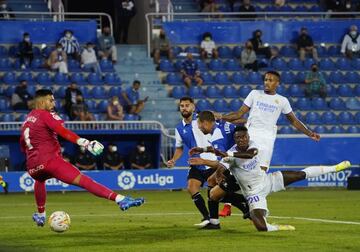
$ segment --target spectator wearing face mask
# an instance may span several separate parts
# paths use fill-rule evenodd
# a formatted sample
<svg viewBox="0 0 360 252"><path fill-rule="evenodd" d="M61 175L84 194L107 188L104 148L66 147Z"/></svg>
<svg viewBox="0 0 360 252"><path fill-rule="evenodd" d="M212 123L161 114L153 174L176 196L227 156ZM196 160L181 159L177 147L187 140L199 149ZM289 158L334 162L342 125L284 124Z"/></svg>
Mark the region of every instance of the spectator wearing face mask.
<svg viewBox="0 0 360 252"><path fill-rule="evenodd" d="M306 53L308 53L312 54L313 59L317 62L319 61L317 50L314 45L312 37L308 34L308 31L306 27L302 27L300 31L300 34L297 40L297 46L299 54L300 60L303 61L305 60Z"/></svg>
<svg viewBox="0 0 360 252"><path fill-rule="evenodd" d="M242 67L246 69L250 69L254 71L258 71L258 68L256 54L253 48L251 41L247 41L245 44L245 48L241 53L241 63Z"/></svg>
<svg viewBox="0 0 360 252"><path fill-rule="evenodd" d="M34 57L33 49L33 45L30 39L30 34L28 33L24 33L23 35L23 39L19 44L18 46L19 50L19 54L21 69L26 69L26 62L27 60L27 65L30 66L32 61Z"/></svg>
<svg viewBox="0 0 360 252"><path fill-rule="evenodd" d="M124 160L122 156L120 154L117 149L117 146L113 143L109 143L108 147L104 155L103 162L104 171L105 170L119 170L124 169Z"/></svg>
<svg viewBox="0 0 360 252"><path fill-rule="evenodd" d="M171 60L173 59L173 51L170 46L170 42L166 36L165 31L162 29L161 29L158 37L155 38L153 42L154 48L153 52L154 62L155 64L159 64L161 56L164 56Z"/></svg>
<svg viewBox="0 0 360 252"><path fill-rule="evenodd" d="M1 0L0 3L0 19L10 20L9 19L15 18L15 16L12 12L13 10L9 7L8 6L5 0Z"/></svg>
<svg viewBox="0 0 360 252"><path fill-rule="evenodd" d="M79 60L80 56L80 46L76 37L74 36L72 31L70 30L65 30L64 32L64 36L57 42L61 44L63 49L67 55L68 57L72 57L74 59Z"/></svg>
<svg viewBox="0 0 360 252"><path fill-rule="evenodd" d="M95 120L93 115L89 112L88 107L84 102L84 100L82 96L81 95L77 95L76 98L76 103L71 106L71 114L70 112L71 117L69 117L73 120L78 121L93 121Z"/></svg>
<svg viewBox="0 0 360 252"><path fill-rule="evenodd" d="M146 169L151 168L152 164L151 163L151 157L149 153L146 150L144 142L139 142L136 147L136 148L132 153L130 157L131 169L135 169L142 170Z"/></svg>
<svg viewBox="0 0 360 252"><path fill-rule="evenodd" d="M358 31L358 27L356 25L352 25L350 28L349 32L344 36L341 47L341 53L345 56L351 59L355 56L359 56L360 48L360 35Z"/></svg>
<svg viewBox="0 0 360 252"><path fill-rule="evenodd" d="M250 0L245 0L241 1L243 2L241 6L240 6L238 11L246 14L241 14L240 17L240 18L245 19L254 19L258 16L255 13L256 11L254 6L252 5L251 4ZM249 15L245 15L248 13L249 13ZM250 14L251 12L253 14Z"/></svg>
<svg viewBox="0 0 360 252"><path fill-rule="evenodd" d="M102 74L100 66L97 60L96 55L94 48L94 44L90 42L89 41L86 45L86 49L85 47L81 54L81 68L87 69L91 69L94 73L95 72L101 76L102 76Z"/></svg>
<svg viewBox="0 0 360 252"><path fill-rule="evenodd" d="M73 83L72 81L65 91L65 107L64 105L65 111L69 117L70 119L71 117L71 109L73 104L76 104L77 101L76 100L77 96L82 96L82 93L80 89L78 89L77 85L74 81Z"/></svg>
<svg viewBox="0 0 360 252"><path fill-rule="evenodd" d="M15 110L28 110L30 106L31 108L32 95L28 92L27 87L27 81L25 80L21 80L19 85L16 87L14 92L12 95L11 100L12 108Z"/></svg>
<svg viewBox="0 0 360 252"><path fill-rule="evenodd" d="M66 53L63 51L62 46L60 43L56 44L56 49L51 52L49 57L47 61L47 63L51 70L57 70L61 73L68 74L67 57Z"/></svg>
<svg viewBox="0 0 360 252"><path fill-rule="evenodd" d="M113 64L116 64L117 60L117 49L115 45L115 40L111 33L110 27L107 26L103 28L103 30L102 35L98 37L98 56L102 59L107 59L111 58Z"/></svg>
<svg viewBox="0 0 360 252"><path fill-rule="evenodd" d="M117 96L113 96L110 101L107 107L107 120L114 121L118 121L116 120L122 121L124 118L124 113L123 108L121 105Z"/></svg>
<svg viewBox="0 0 360 252"><path fill-rule="evenodd" d="M312 98L314 94L318 94L321 98L326 98L327 93L326 92L326 83L325 79L322 74L322 73L319 72L317 64L312 64L311 67L311 71L308 72L305 79L306 88L305 89L305 96L309 98Z"/></svg>
<svg viewBox="0 0 360 252"><path fill-rule="evenodd" d="M93 155L84 148L86 147L80 146L77 154L74 158L74 165L80 169L81 170L96 170L96 160L94 155Z"/></svg>
<svg viewBox="0 0 360 252"><path fill-rule="evenodd" d="M253 36L250 40L251 43L256 54L257 55L265 55L266 58L271 59L275 57L276 57L276 51L272 50L271 49L267 43L263 43L262 36L262 31L260 30L256 30L253 32Z"/></svg>
<svg viewBox="0 0 360 252"><path fill-rule="evenodd" d="M207 32L203 35L203 39L200 45L201 51L201 56L203 59L208 58L218 58L218 52L216 48L216 45L212 38L212 34L208 32Z"/></svg>

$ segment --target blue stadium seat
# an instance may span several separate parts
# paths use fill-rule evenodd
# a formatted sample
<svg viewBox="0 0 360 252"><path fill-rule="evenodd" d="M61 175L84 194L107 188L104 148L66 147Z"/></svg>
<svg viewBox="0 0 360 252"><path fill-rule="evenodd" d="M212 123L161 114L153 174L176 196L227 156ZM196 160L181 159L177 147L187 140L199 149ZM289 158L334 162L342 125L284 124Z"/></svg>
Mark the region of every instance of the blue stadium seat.
<svg viewBox="0 0 360 252"><path fill-rule="evenodd" d="M288 63L288 69L293 70L305 70L303 63L300 59L296 58L291 58Z"/></svg>
<svg viewBox="0 0 360 252"><path fill-rule="evenodd" d="M329 47L328 50L328 55L332 57L335 57L341 55L340 49L341 50L340 46L337 46L333 45Z"/></svg>
<svg viewBox="0 0 360 252"><path fill-rule="evenodd" d="M4 92L5 96L10 97L11 97L15 90L16 86L17 85L9 85L5 90L4 88Z"/></svg>
<svg viewBox="0 0 360 252"><path fill-rule="evenodd" d="M139 120L139 116L138 115L130 114L125 114L124 116L124 120L127 121L137 121Z"/></svg>
<svg viewBox="0 0 360 252"><path fill-rule="evenodd" d="M218 98L222 97L221 91L220 88L217 87L213 85L212 86L208 86L205 92L206 96L206 97L211 98Z"/></svg>
<svg viewBox="0 0 360 252"><path fill-rule="evenodd" d="M360 128L357 126L352 126L354 125L350 126L349 126L347 130L347 133L356 134L360 133Z"/></svg>
<svg viewBox="0 0 360 252"><path fill-rule="evenodd" d="M328 97L332 97L337 96L336 88L332 85L326 85L326 92Z"/></svg>
<svg viewBox="0 0 360 252"><path fill-rule="evenodd" d="M93 113L93 112L97 112L97 108L96 103L95 101L91 99L87 99L86 101L85 99L85 104L86 104L89 110L89 111Z"/></svg>
<svg viewBox="0 0 360 252"><path fill-rule="evenodd" d="M310 100L306 98L299 98L296 103L296 107L301 110L308 110L312 109Z"/></svg>
<svg viewBox="0 0 360 252"><path fill-rule="evenodd" d="M320 60L319 65L321 70L336 70L334 62L330 59L329 58L325 58Z"/></svg>
<svg viewBox="0 0 360 252"><path fill-rule="evenodd" d="M159 66L160 70L164 72L174 72L175 70L174 66L173 66L172 62L166 59L161 59Z"/></svg>
<svg viewBox="0 0 360 252"><path fill-rule="evenodd" d="M180 74L176 73L168 73L166 77L166 83L170 85L183 85L184 83L182 79Z"/></svg>
<svg viewBox="0 0 360 252"><path fill-rule="evenodd" d="M329 107L334 110L344 110L345 108L345 103L339 98L335 97L330 100Z"/></svg>
<svg viewBox="0 0 360 252"><path fill-rule="evenodd" d="M220 72L215 75L215 81L217 84L224 85L228 85L232 84L232 83L228 76L225 72Z"/></svg>
<svg viewBox="0 0 360 252"><path fill-rule="evenodd" d="M299 84L303 84L305 80L306 76L306 73L302 71L299 71L296 75L296 82L294 83Z"/></svg>
<svg viewBox="0 0 360 252"><path fill-rule="evenodd" d="M8 100L4 98L0 98L0 110L1 112L5 112L11 110L10 104L9 100Z"/></svg>
<svg viewBox="0 0 360 252"><path fill-rule="evenodd" d="M233 54L236 58L240 58L241 57L242 47L238 46L235 46L233 49Z"/></svg>
<svg viewBox="0 0 360 252"><path fill-rule="evenodd" d="M9 84L9 85L13 84L17 84L18 82L16 78L15 72L6 72L3 77L3 81L5 84Z"/></svg>
<svg viewBox="0 0 360 252"><path fill-rule="evenodd" d="M8 51L6 47L1 45L0 46L0 57L7 57L8 55Z"/></svg>
<svg viewBox="0 0 360 252"><path fill-rule="evenodd" d="M189 46L185 48L185 52L188 53L194 53L199 54L200 52L200 51L199 47L191 46Z"/></svg>
<svg viewBox="0 0 360 252"><path fill-rule="evenodd" d="M250 84L263 84L263 76L258 72L249 72L248 77L248 81L249 79Z"/></svg>
<svg viewBox="0 0 360 252"><path fill-rule="evenodd" d="M83 70L80 68L80 64L79 61L78 61L74 59L68 59L68 67L69 71L74 72L79 72L84 70L85 71L86 71L88 70L84 68Z"/></svg>
<svg viewBox="0 0 360 252"><path fill-rule="evenodd" d="M171 47L171 48L173 52L173 54L176 58L181 52L183 52L182 48L179 46L175 46Z"/></svg>
<svg viewBox="0 0 360 252"><path fill-rule="evenodd" d="M181 71L182 69L182 65L184 61L185 60L177 60L174 65L175 71Z"/></svg>
<svg viewBox="0 0 360 252"><path fill-rule="evenodd" d="M20 122L24 122L26 118L27 114L21 113L16 119L16 121Z"/></svg>
<svg viewBox="0 0 360 252"><path fill-rule="evenodd" d="M325 100L321 98L315 98L311 101L311 105L314 110L328 110L328 108L327 104Z"/></svg>
<svg viewBox="0 0 360 252"><path fill-rule="evenodd" d="M326 57L328 55L327 52L327 48L323 46L319 46L318 48L317 46L317 50L319 57Z"/></svg>
<svg viewBox="0 0 360 252"><path fill-rule="evenodd" d="M339 85L339 87L337 89L337 93L341 96L346 97L350 97L354 96L354 94L353 90L349 85L343 84L344 85Z"/></svg>
<svg viewBox="0 0 360 252"><path fill-rule="evenodd" d="M42 85L51 85L53 83L51 79L51 76L46 72L41 72L43 73L39 73L36 77L36 82Z"/></svg>
<svg viewBox="0 0 360 252"><path fill-rule="evenodd" d="M12 70L13 68L13 67L9 59L7 58L0 58L0 69L1 71L5 71Z"/></svg>
<svg viewBox="0 0 360 252"><path fill-rule="evenodd" d="M96 87L92 88L91 92L91 96L96 99L103 99L108 97L107 93L104 87L100 86L94 86Z"/></svg>
<svg viewBox="0 0 360 252"><path fill-rule="evenodd" d="M221 58L231 58L232 56L232 50L227 46L219 46L217 50L218 50L219 56Z"/></svg>
<svg viewBox="0 0 360 252"><path fill-rule="evenodd" d="M71 82L74 82L80 85L83 85L88 84L84 77L82 73L72 73L70 78Z"/></svg>
<svg viewBox="0 0 360 252"><path fill-rule="evenodd" d="M35 58L32 62L31 65L31 69L34 71L48 71L48 69L44 67L45 65L45 60L39 58Z"/></svg>
<svg viewBox="0 0 360 252"><path fill-rule="evenodd" d="M297 83L296 79L296 75L294 73L290 72L283 72L281 76L281 82L285 84L292 84Z"/></svg>
<svg viewBox="0 0 360 252"><path fill-rule="evenodd" d="M354 70L360 70L360 59L358 58L354 59L352 61L352 66Z"/></svg>
<svg viewBox="0 0 360 252"><path fill-rule="evenodd" d="M321 119L322 123L326 124L327 125L337 124L337 117L335 113L333 112L327 111L322 114Z"/></svg>
<svg viewBox="0 0 360 252"><path fill-rule="evenodd" d="M36 87L35 85L28 85L27 88L28 91L31 96L34 96L37 88Z"/></svg>
<svg viewBox="0 0 360 252"><path fill-rule="evenodd" d="M341 112L338 116L338 120L340 124L355 124L356 122L353 115L350 112L345 111Z"/></svg>
<svg viewBox="0 0 360 252"><path fill-rule="evenodd" d="M116 71L114 69L114 65L113 67L112 61L111 61L107 59L101 59L99 62L100 67L102 72L112 72Z"/></svg>
<svg viewBox="0 0 360 252"><path fill-rule="evenodd" d="M222 91L223 91L223 94L225 98L236 98L238 97L236 88L234 86L230 85L231 86L225 86Z"/></svg>
<svg viewBox="0 0 360 252"><path fill-rule="evenodd" d="M319 113L315 112L308 112L305 117L306 122L309 124L321 124L321 121Z"/></svg>
<svg viewBox="0 0 360 252"><path fill-rule="evenodd" d="M276 91L277 93L281 95L286 96L288 95L288 91L285 85L281 84L282 85L279 85Z"/></svg>
<svg viewBox="0 0 360 252"><path fill-rule="evenodd" d="M279 131L279 134L293 134L295 133L294 129L290 126L282 126Z"/></svg>
<svg viewBox="0 0 360 252"><path fill-rule="evenodd" d="M121 86L113 86L109 89L108 93L109 97L116 96L120 97L121 95L122 90Z"/></svg>
<svg viewBox="0 0 360 252"><path fill-rule="evenodd" d="M329 78L331 83L339 84L344 83L345 83L346 80L344 75L339 71L334 71L330 73Z"/></svg>
<svg viewBox="0 0 360 252"><path fill-rule="evenodd" d="M288 46L285 46L281 47L280 51L280 55L287 57L296 57L298 55L296 49L294 47Z"/></svg>
<svg viewBox="0 0 360 252"><path fill-rule="evenodd" d="M224 99L218 99L214 101L213 106L214 110L218 112L226 112L230 111L227 103Z"/></svg>
<svg viewBox="0 0 360 252"><path fill-rule="evenodd" d="M359 101L358 97L352 97L348 99L347 99L345 103L346 104L346 108L350 110L360 110L360 99Z"/></svg>
<svg viewBox="0 0 360 252"><path fill-rule="evenodd" d="M320 134L324 134L328 133L328 130L325 126L319 125L315 127L314 130L316 133Z"/></svg>
<svg viewBox="0 0 360 252"><path fill-rule="evenodd" d="M177 99L178 99L186 95L187 90L186 89L184 86L175 86L172 90L172 97L176 98Z"/></svg>
<svg viewBox="0 0 360 252"><path fill-rule="evenodd" d="M241 73L234 73L232 76L232 80L234 84L246 84L248 83L247 74L246 76L243 72Z"/></svg>
<svg viewBox="0 0 360 252"><path fill-rule="evenodd" d="M358 72L352 71L348 71L350 72L347 72L345 76L346 78L346 82L348 83L355 84L353 83L358 83L360 79L360 76Z"/></svg>
<svg viewBox="0 0 360 252"><path fill-rule="evenodd" d="M286 117L285 115L281 114L277 122L277 125L288 125L289 123L289 122Z"/></svg>
<svg viewBox="0 0 360 252"><path fill-rule="evenodd" d="M204 98L203 89L201 87L197 86L191 86L189 89L189 96L195 99L200 98Z"/></svg>
<svg viewBox="0 0 360 252"><path fill-rule="evenodd" d="M294 84L292 86L291 84L288 90L288 94L289 92L290 96L295 97L304 97L304 92L302 88L301 89L300 85Z"/></svg>
<svg viewBox="0 0 360 252"><path fill-rule="evenodd" d="M336 61L335 65L337 69L344 70L352 70L352 68L351 61L348 59L344 58L340 58Z"/></svg>
<svg viewBox="0 0 360 252"><path fill-rule="evenodd" d="M229 107L231 111L235 111L239 110L243 103L240 99L234 99L229 102Z"/></svg>
<svg viewBox="0 0 360 252"><path fill-rule="evenodd" d="M16 58L19 53L19 47L14 45L12 46L10 46L8 54L9 56L14 58L15 56Z"/></svg>
<svg viewBox="0 0 360 252"><path fill-rule="evenodd" d="M81 92L82 92L82 96L87 99L88 98L90 98L91 94L90 96L90 91L88 87L86 86L80 86L78 87Z"/></svg>
<svg viewBox="0 0 360 252"><path fill-rule="evenodd" d="M360 125L360 112L357 112L354 117L358 125L359 123Z"/></svg>
<svg viewBox="0 0 360 252"><path fill-rule="evenodd" d="M13 114L4 114L1 119L2 122L14 122L15 120L15 118Z"/></svg>
<svg viewBox="0 0 360 252"><path fill-rule="evenodd" d="M218 59L211 59L209 65L209 69L213 71L224 71L225 69L225 67L222 61Z"/></svg>
<svg viewBox="0 0 360 252"><path fill-rule="evenodd" d="M239 89L239 96L243 98L247 97L247 96L252 90L252 88L248 85L243 85L245 86L241 86Z"/></svg>
<svg viewBox="0 0 360 252"><path fill-rule="evenodd" d="M225 62L225 67L227 71L240 71L241 69L241 67L238 61L234 59L230 59Z"/></svg>
<svg viewBox="0 0 360 252"><path fill-rule="evenodd" d="M61 99L65 98L65 94L66 90L67 87L62 86L56 90L54 94L55 98L59 98Z"/></svg>
<svg viewBox="0 0 360 252"><path fill-rule="evenodd" d="M356 96L360 96L360 85L357 85L354 89L354 93Z"/></svg>
<svg viewBox="0 0 360 252"><path fill-rule="evenodd" d="M331 127L329 131L329 133L334 133L338 134L345 133L345 129L342 127L337 125L332 127Z"/></svg>
<svg viewBox="0 0 360 252"><path fill-rule="evenodd" d="M200 100L196 103L196 107L198 111L213 110L211 103L208 100L202 99Z"/></svg>
<svg viewBox="0 0 360 252"><path fill-rule="evenodd" d="M41 51L39 47L35 46L33 46L33 53L35 57L37 57L41 56Z"/></svg>
<svg viewBox="0 0 360 252"><path fill-rule="evenodd" d="M109 100L102 100L97 104L97 108L99 112L103 113L107 111L108 101Z"/></svg>
<svg viewBox="0 0 360 252"><path fill-rule="evenodd" d="M309 69L312 67L310 66L316 63L314 59L312 58L306 58L303 64L304 64L305 69Z"/></svg>
<svg viewBox="0 0 360 252"><path fill-rule="evenodd" d="M90 85L99 85L104 84L104 81L102 80L102 76L97 73L89 73L88 77L87 75L87 80Z"/></svg>
<svg viewBox="0 0 360 252"><path fill-rule="evenodd" d="M203 79L204 84L216 84L216 82L215 82L213 77L210 73L206 72L202 72L201 74L201 78Z"/></svg>
<svg viewBox="0 0 360 252"><path fill-rule="evenodd" d="M68 115L63 113L60 113L59 115L62 120L66 121L70 121L70 119Z"/></svg>
<svg viewBox="0 0 360 252"><path fill-rule="evenodd" d="M277 70L281 71L285 71L288 70L287 62L283 59L279 58L275 58L273 61L272 59L271 66Z"/></svg>
<svg viewBox="0 0 360 252"><path fill-rule="evenodd" d="M67 75L66 74L57 72L56 74L55 72L54 79L54 84L62 85L66 85L70 83L70 81Z"/></svg>
<svg viewBox="0 0 360 252"><path fill-rule="evenodd" d="M35 82L31 72L22 72L17 78L17 79L19 82L23 80L25 80L29 83L27 84L33 84Z"/></svg>
<svg viewBox="0 0 360 252"><path fill-rule="evenodd" d="M195 63L196 62L198 66L198 71L199 69L202 73L203 72L208 70L208 68L206 64L203 60L199 59L195 59Z"/></svg>
<svg viewBox="0 0 360 252"><path fill-rule="evenodd" d="M110 85L121 85L121 80L117 75L116 73L113 73L109 72L111 73L106 73L104 77L104 83Z"/></svg>

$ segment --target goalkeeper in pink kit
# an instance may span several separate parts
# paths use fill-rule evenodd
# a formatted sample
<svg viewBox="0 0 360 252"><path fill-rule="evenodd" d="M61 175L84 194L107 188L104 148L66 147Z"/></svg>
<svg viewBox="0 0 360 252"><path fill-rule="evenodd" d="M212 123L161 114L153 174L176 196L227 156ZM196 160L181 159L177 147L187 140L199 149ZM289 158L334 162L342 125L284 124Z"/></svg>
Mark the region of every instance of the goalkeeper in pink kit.
<svg viewBox="0 0 360 252"><path fill-rule="evenodd" d="M45 181L50 178L55 178L65 183L75 185L81 187L99 197L114 201L118 204L121 210L126 210L131 207L136 206L141 206L144 202L144 198L138 198L134 199L128 196L123 196L96 182L86 175L82 173L70 163L64 160L61 154L61 148L58 139L58 135L67 140L85 148L94 155L99 155L103 150L103 145L96 141L90 141L80 137L76 134L63 126L63 121L58 115L54 113L55 101L52 91L47 89L36 90L35 99L35 108L28 114L26 119L21 128L20 146L22 151L26 153L26 164L29 175L35 180L34 191L38 212L33 215L33 219L38 226L44 226L46 218L45 210L46 196L46 192Z"/></svg>

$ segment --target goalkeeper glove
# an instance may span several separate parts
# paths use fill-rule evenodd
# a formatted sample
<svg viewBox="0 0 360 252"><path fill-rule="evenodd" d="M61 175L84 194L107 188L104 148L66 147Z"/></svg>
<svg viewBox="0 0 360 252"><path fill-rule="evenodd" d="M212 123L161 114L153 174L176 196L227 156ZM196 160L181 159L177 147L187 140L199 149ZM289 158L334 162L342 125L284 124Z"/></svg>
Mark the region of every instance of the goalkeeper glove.
<svg viewBox="0 0 360 252"><path fill-rule="evenodd" d="M96 155L94 156L101 154L104 148L104 146L99 142L95 140L91 141L88 140L84 138L79 138L77 141L77 143L78 145L83 147L88 150L91 154Z"/></svg>

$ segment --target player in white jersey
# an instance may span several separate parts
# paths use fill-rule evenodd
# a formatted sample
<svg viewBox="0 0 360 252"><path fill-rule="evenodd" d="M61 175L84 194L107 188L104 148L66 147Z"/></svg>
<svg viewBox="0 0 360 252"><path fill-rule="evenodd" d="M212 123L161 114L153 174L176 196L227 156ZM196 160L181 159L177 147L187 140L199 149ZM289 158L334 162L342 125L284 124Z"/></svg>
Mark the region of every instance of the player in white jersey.
<svg viewBox="0 0 360 252"><path fill-rule="evenodd" d="M259 148L258 159L259 157L260 166L267 171L269 167L272 156L274 144L277 132L277 128L276 124L281 113L285 114L290 123L298 130L316 141L320 141L320 136L306 127L295 115L287 98L276 93L276 90L280 83L280 76L278 72L274 71L268 71L264 77L264 90L252 90L245 99L243 104L238 111L223 115L215 113L216 118L235 123L242 118L243 115L249 112L249 116L246 124L251 138Z"/></svg>
<svg viewBox="0 0 360 252"><path fill-rule="evenodd" d="M268 231L291 230L295 230L294 226L286 225L274 225L267 222L266 217L269 211L267 207L267 202L266 198L271 192L275 192L285 190L285 186L298 181L319 176L327 173L340 171L350 167L351 165L349 161L345 161L333 166L314 166L308 167L301 171L279 171L267 174L262 170L257 156L258 150L255 145L250 139L247 128L243 126L239 126L235 128L234 136L235 144L230 150L225 153L221 153L220 151L216 151L217 155L225 157L220 162L202 159L203 158L193 158L188 161L192 164L201 165L207 165L215 169L219 179L222 180L224 171L229 169L235 178L248 202L250 209L250 215L253 222L258 231ZM219 186L215 186L210 193L211 200L220 200L225 191ZM226 184L230 181L222 181Z"/></svg>

